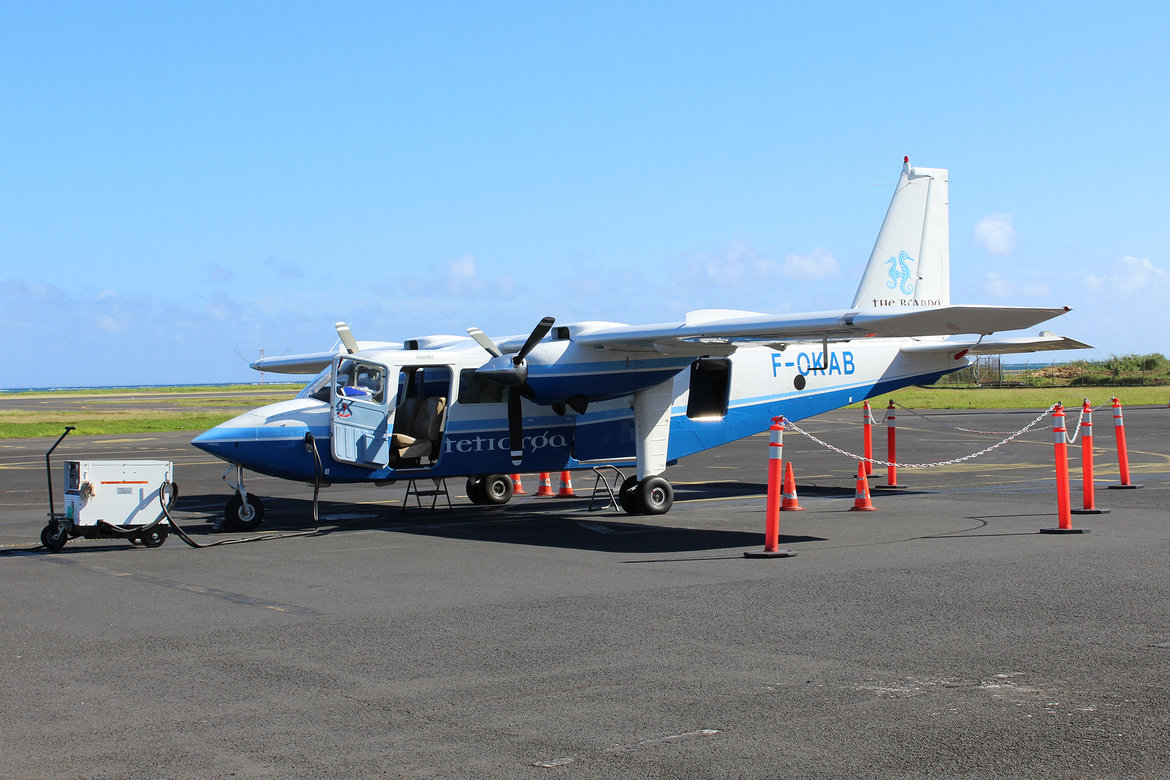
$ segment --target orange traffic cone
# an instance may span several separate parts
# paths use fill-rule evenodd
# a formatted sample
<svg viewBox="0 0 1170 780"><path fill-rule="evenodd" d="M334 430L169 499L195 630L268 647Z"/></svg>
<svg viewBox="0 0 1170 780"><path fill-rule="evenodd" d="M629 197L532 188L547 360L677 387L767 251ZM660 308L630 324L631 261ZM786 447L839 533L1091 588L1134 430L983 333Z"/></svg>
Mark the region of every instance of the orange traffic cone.
<svg viewBox="0 0 1170 780"><path fill-rule="evenodd" d="M560 478L560 483L557 497L575 497L575 494L573 490L570 471L566 470L562 470Z"/></svg>
<svg viewBox="0 0 1170 780"><path fill-rule="evenodd" d="M854 506L849 511L875 511L876 507L872 503L870 496L870 492L863 463L859 462Z"/></svg>
<svg viewBox="0 0 1170 780"><path fill-rule="evenodd" d="M539 475L539 479L538 490L536 494L537 497L542 497L553 496L555 495L551 487L550 473L546 472L541 472Z"/></svg>
<svg viewBox="0 0 1170 780"><path fill-rule="evenodd" d="M517 496L522 495L528 495L527 491L524 488L521 481L521 475L517 474L510 475L514 485L513 495Z"/></svg>
<svg viewBox="0 0 1170 780"><path fill-rule="evenodd" d="M785 462L785 476L783 486L781 511L804 511L804 508L799 505L794 478L793 468L791 462Z"/></svg>

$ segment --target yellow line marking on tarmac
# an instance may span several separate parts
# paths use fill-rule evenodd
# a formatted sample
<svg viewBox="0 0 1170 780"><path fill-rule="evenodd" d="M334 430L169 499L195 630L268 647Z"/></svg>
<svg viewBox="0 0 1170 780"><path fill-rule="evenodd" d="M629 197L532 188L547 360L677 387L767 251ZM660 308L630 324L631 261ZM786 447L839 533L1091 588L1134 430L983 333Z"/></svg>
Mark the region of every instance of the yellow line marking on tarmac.
<svg viewBox="0 0 1170 780"><path fill-rule="evenodd" d="M93 572L131 580L198 595L209 596L245 606L256 606L279 612L313 616L318 616L324 614L316 610L298 605L281 603L261 599L212 587L191 584L140 573L122 572L70 558L46 555L40 559L44 562L86 570Z"/></svg>

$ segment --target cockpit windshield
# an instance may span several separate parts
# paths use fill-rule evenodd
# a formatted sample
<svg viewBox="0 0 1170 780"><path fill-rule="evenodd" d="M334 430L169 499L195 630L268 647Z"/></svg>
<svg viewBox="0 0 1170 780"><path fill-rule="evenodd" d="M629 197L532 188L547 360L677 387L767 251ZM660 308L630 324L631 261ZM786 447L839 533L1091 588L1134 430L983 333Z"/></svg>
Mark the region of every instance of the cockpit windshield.
<svg viewBox="0 0 1170 780"><path fill-rule="evenodd" d="M327 403L330 401L330 385L332 373L332 366L326 368L314 377L296 397L299 399L310 398Z"/></svg>

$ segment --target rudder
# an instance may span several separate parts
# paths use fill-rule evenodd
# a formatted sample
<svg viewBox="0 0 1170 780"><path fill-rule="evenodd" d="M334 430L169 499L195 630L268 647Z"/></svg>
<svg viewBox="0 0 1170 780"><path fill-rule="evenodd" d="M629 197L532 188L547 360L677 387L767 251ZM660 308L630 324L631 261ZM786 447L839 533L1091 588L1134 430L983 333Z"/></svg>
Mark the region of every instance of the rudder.
<svg viewBox="0 0 1170 780"><path fill-rule="evenodd" d="M853 308L927 307L950 305L948 171L944 169L912 167L906 156L900 178L853 302Z"/></svg>

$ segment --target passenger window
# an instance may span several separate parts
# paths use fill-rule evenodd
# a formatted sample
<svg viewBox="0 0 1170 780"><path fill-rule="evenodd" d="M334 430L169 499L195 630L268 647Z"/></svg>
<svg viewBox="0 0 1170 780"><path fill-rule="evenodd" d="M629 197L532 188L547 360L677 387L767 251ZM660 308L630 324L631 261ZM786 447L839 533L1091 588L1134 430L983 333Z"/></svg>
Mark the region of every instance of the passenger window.
<svg viewBox="0 0 1170 780"><path fill-rule="evenodd" d="M499 384L485 379L477 374L475 369L466 369L460 372L459 380L458 403L465 404L500 403L504 401L505 388Z"/></svg>

